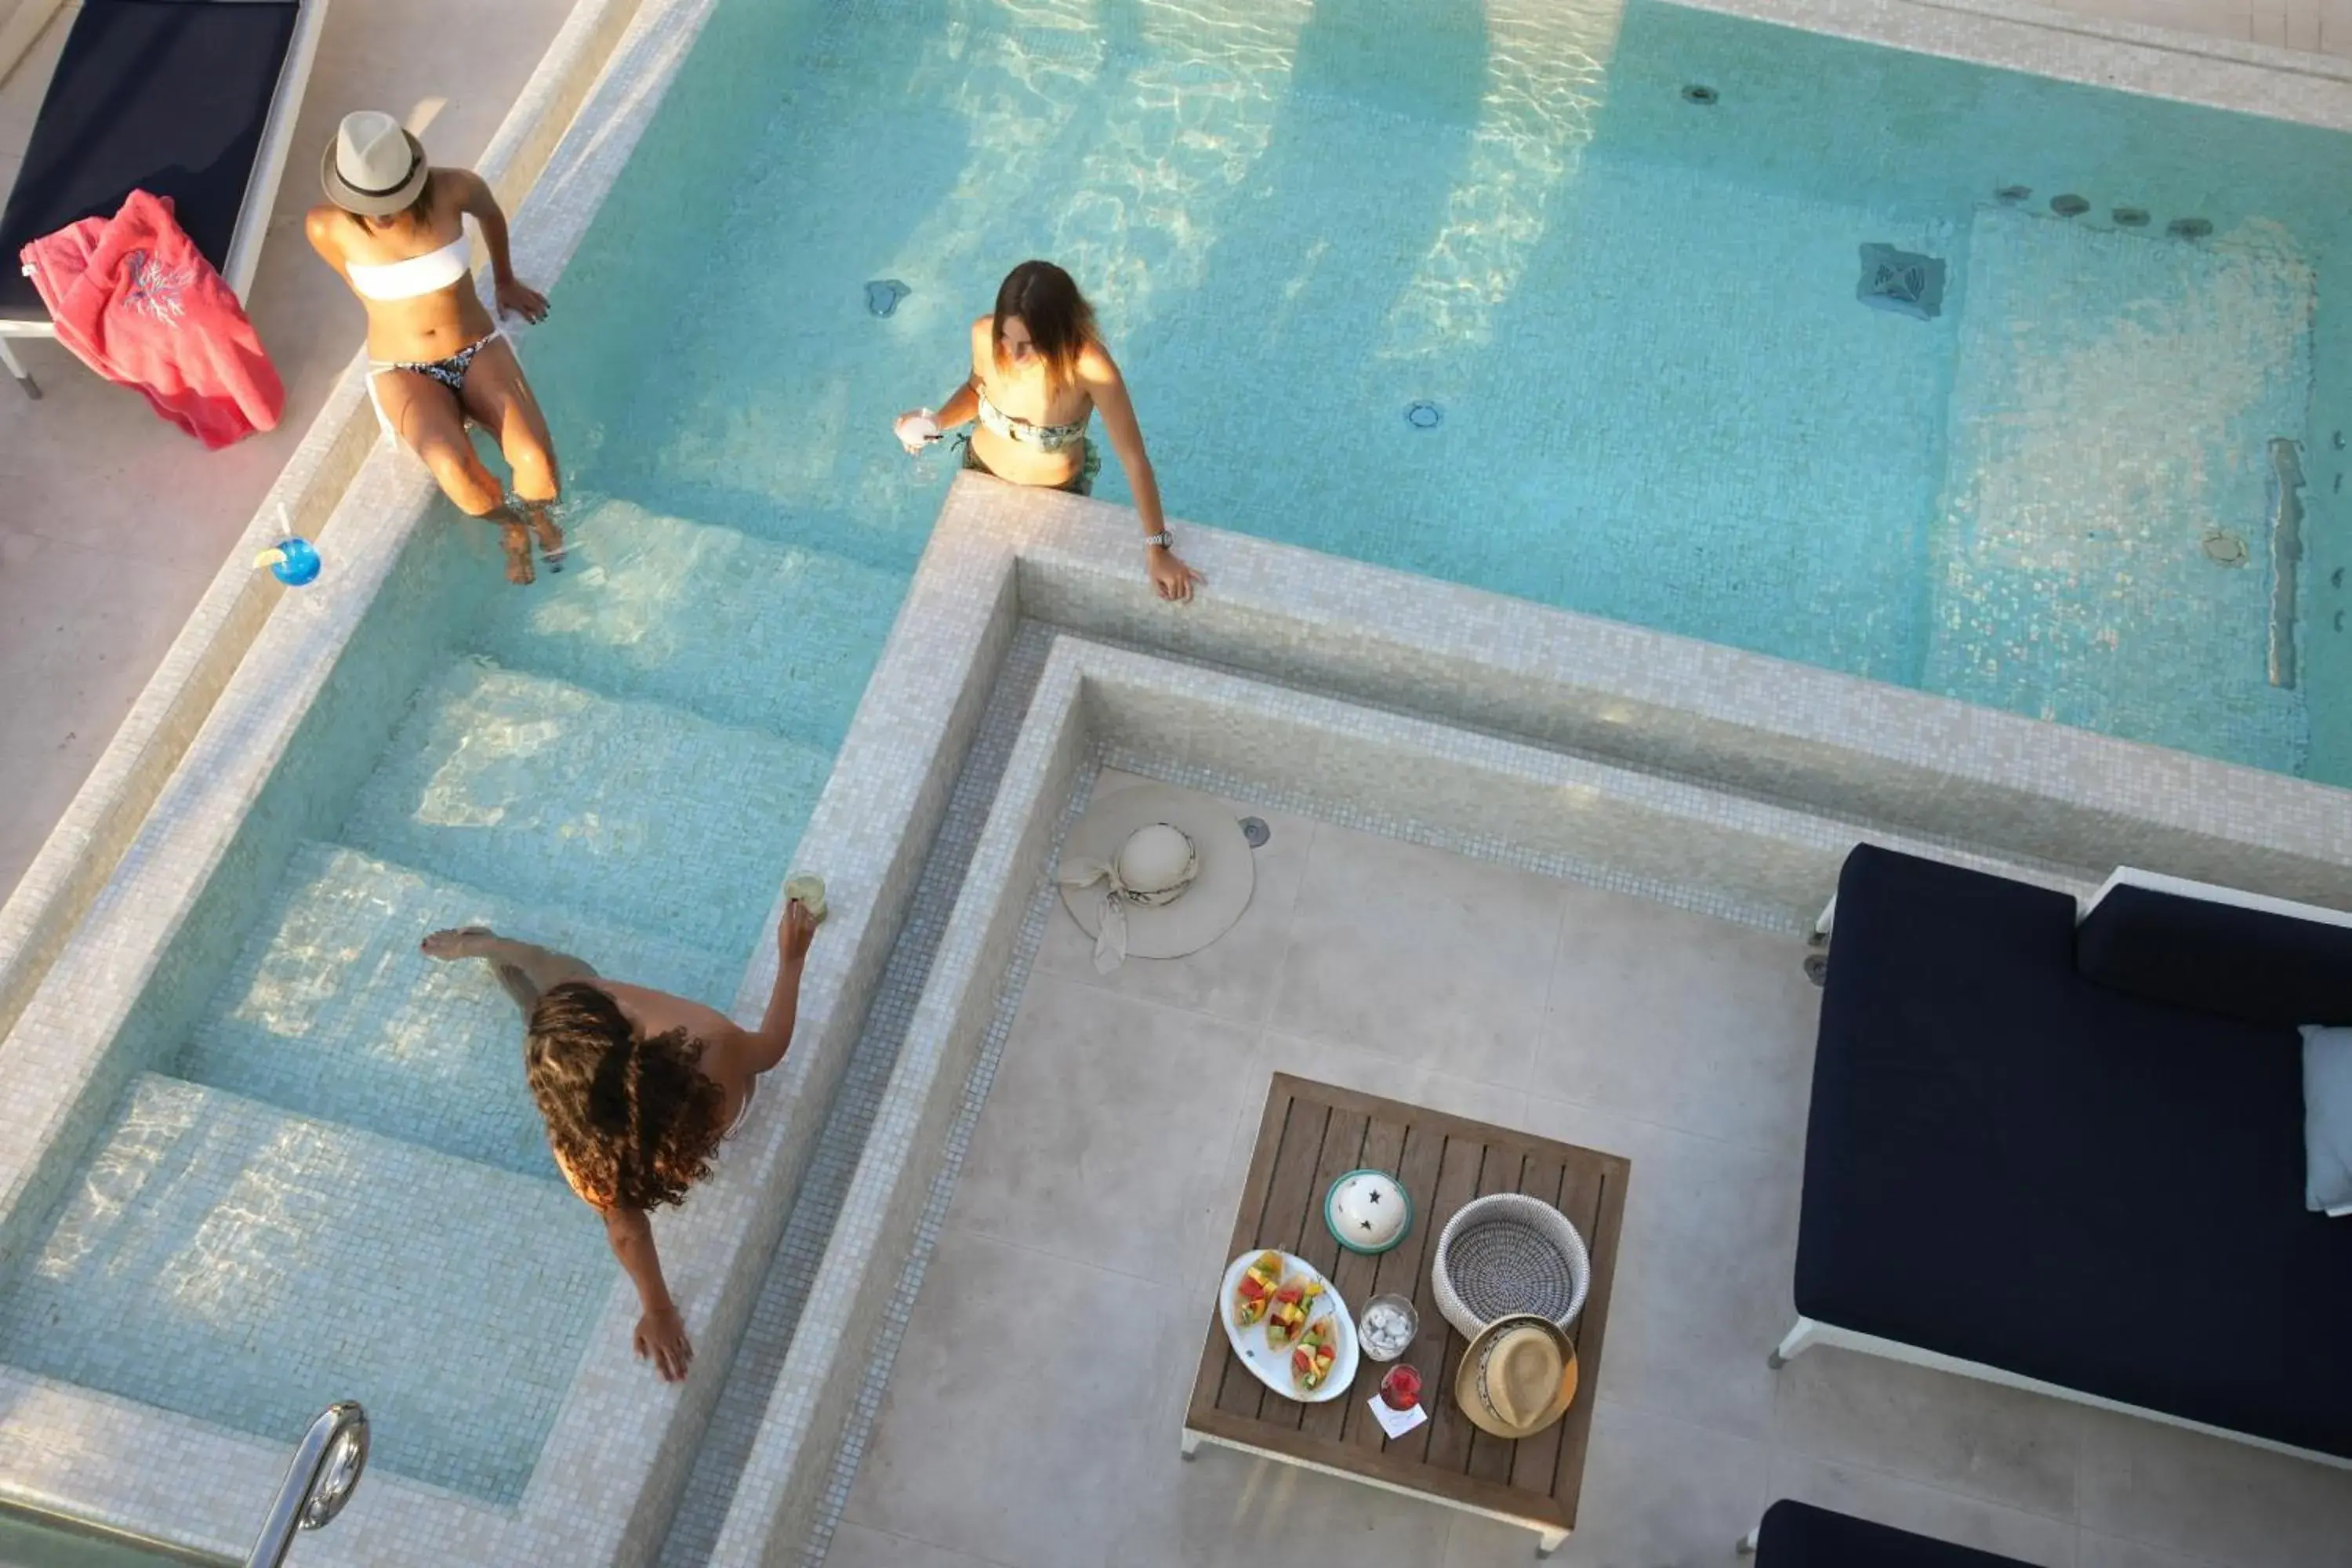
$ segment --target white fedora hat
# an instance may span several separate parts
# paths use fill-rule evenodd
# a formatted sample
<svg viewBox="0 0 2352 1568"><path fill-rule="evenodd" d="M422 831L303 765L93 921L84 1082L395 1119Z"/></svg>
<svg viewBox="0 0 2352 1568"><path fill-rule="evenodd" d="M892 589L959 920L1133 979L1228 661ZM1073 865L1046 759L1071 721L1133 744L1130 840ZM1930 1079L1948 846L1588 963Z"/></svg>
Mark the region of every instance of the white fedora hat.
<svg viewBox="0 0 2352 1568"><path fill-rule="evenodd" d="M1067 834L1057 874L1070 914L1096 942L1095 967L1107 973L1129 956L1160 959L1180 957L1203 948L1232 927L1245 910L1254 892L1255 867L1251 849L1234 816L1209 796L1147 782L1097 797Z"/></svg>
<svg viewBox="0 0 2352 1568"><path fill-rule="evenodd" d="M362 110L346 115L325 150L321 172L322 186L331 202L351 213L381 217L402 211L414 202L430 173L422 143L388 113Z"/></svg>

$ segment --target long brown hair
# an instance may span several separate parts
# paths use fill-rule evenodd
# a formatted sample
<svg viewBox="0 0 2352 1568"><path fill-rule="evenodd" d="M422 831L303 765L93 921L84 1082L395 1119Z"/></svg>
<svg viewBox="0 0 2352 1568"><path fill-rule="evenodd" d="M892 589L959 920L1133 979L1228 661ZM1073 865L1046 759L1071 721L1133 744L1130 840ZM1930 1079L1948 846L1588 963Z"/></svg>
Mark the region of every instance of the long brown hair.
<svg viewBox="0 0 2352 1568"><path fill-rule="evenodd" d="M593 984L573 982L553 986L538 1000L530 1019L526 1055L526 1078L560 1163L586 1200L601 1207L646 1209L681 1202L688 1187L709 1174L711 1157L722 1136L723 1090L698 1065L703 1047L682 1028L642 1040L611 995Z"/></svg>
<svg viewBox="0 0 2352 1568"><path fill-rule="evenodd" d="M1002 369L1005 322L1016 316L1025 324L1034 345L1046 369L1049 392L1057 392L1074 379L1078 360L1087 347L1098 341L1095 314L1067 271L1049 261L1032 259L1016 266L1003 280L994 305L992 353Z"/></svg>

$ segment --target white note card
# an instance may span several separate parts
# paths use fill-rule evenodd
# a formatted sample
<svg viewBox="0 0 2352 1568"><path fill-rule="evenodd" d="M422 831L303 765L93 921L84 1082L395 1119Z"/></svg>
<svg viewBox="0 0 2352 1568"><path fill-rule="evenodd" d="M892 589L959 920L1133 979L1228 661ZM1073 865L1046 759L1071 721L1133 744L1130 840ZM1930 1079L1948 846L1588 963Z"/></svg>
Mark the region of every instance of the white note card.
<svg viewBox="0 0 2352 1568"><path fill-rule="evenodd" d="M1428 1420L1426 1408L1418 1403L1410 1409L1400 1411L1391 1407L1376 1392L1368 1402L1378 1422L1389 1438L1393 1439L1404 1435Z"/></svg>

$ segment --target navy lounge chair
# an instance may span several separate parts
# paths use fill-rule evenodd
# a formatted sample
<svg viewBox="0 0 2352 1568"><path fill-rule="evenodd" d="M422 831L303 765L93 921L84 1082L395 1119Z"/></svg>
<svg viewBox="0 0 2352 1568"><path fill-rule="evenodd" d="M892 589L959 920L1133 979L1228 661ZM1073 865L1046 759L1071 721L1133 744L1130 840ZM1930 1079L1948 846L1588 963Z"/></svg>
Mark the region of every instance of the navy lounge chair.
<svg viewBox="0 0 2352 1568"><path fill-rule="evenodd" d="M16 258L26 243L90 216L110 216L136 187L174 200L176 219L242 301L249 290L315 54L328 0L83 0L47 91L0 227L0 362L32 397L39 391L10 349L12 337L55 337L55 326Z"/></svg>
<svg viewBox="0 0 2352 1568"><path fill-rule="evenodd" d="M1814 1068L1793 1289L1799 1320L1772 1362L1821 1343L1929 1365L2352 1468L2352 1222L2305 1211L2303 1051L2296 1023L2352 1021L2352 915L2124 868L2082 910L2069 893L1863 844L1846 860L1836 899Z"/></svg>
<svg viewBox="0 0 2352 1568"><path fill-rule="evenodd" d="M1773 1504L1756 1531L1738 1543L1741 1554L1754 1553L1756 1568L2025 1568L2016 1559L1960 1546L1785 1499Z"/></svg>

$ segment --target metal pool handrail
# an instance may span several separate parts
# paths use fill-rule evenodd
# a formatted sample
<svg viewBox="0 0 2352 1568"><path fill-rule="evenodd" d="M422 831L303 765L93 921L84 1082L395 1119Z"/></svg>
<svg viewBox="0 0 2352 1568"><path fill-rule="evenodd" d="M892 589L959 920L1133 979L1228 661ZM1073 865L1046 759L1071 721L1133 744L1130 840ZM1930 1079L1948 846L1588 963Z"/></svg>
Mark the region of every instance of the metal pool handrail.
<svg viewBox="0 0 2352 1568"><path fill-rule="evenodd" d="M321 1528L339 1513L358 1482L369 1451L369 1426L361 1405L345 1400L331 1406L316 1418L301 1442L268 1516L262 1531L246 1562L246 1568L280 1568L299 1531Z"/></svg>

